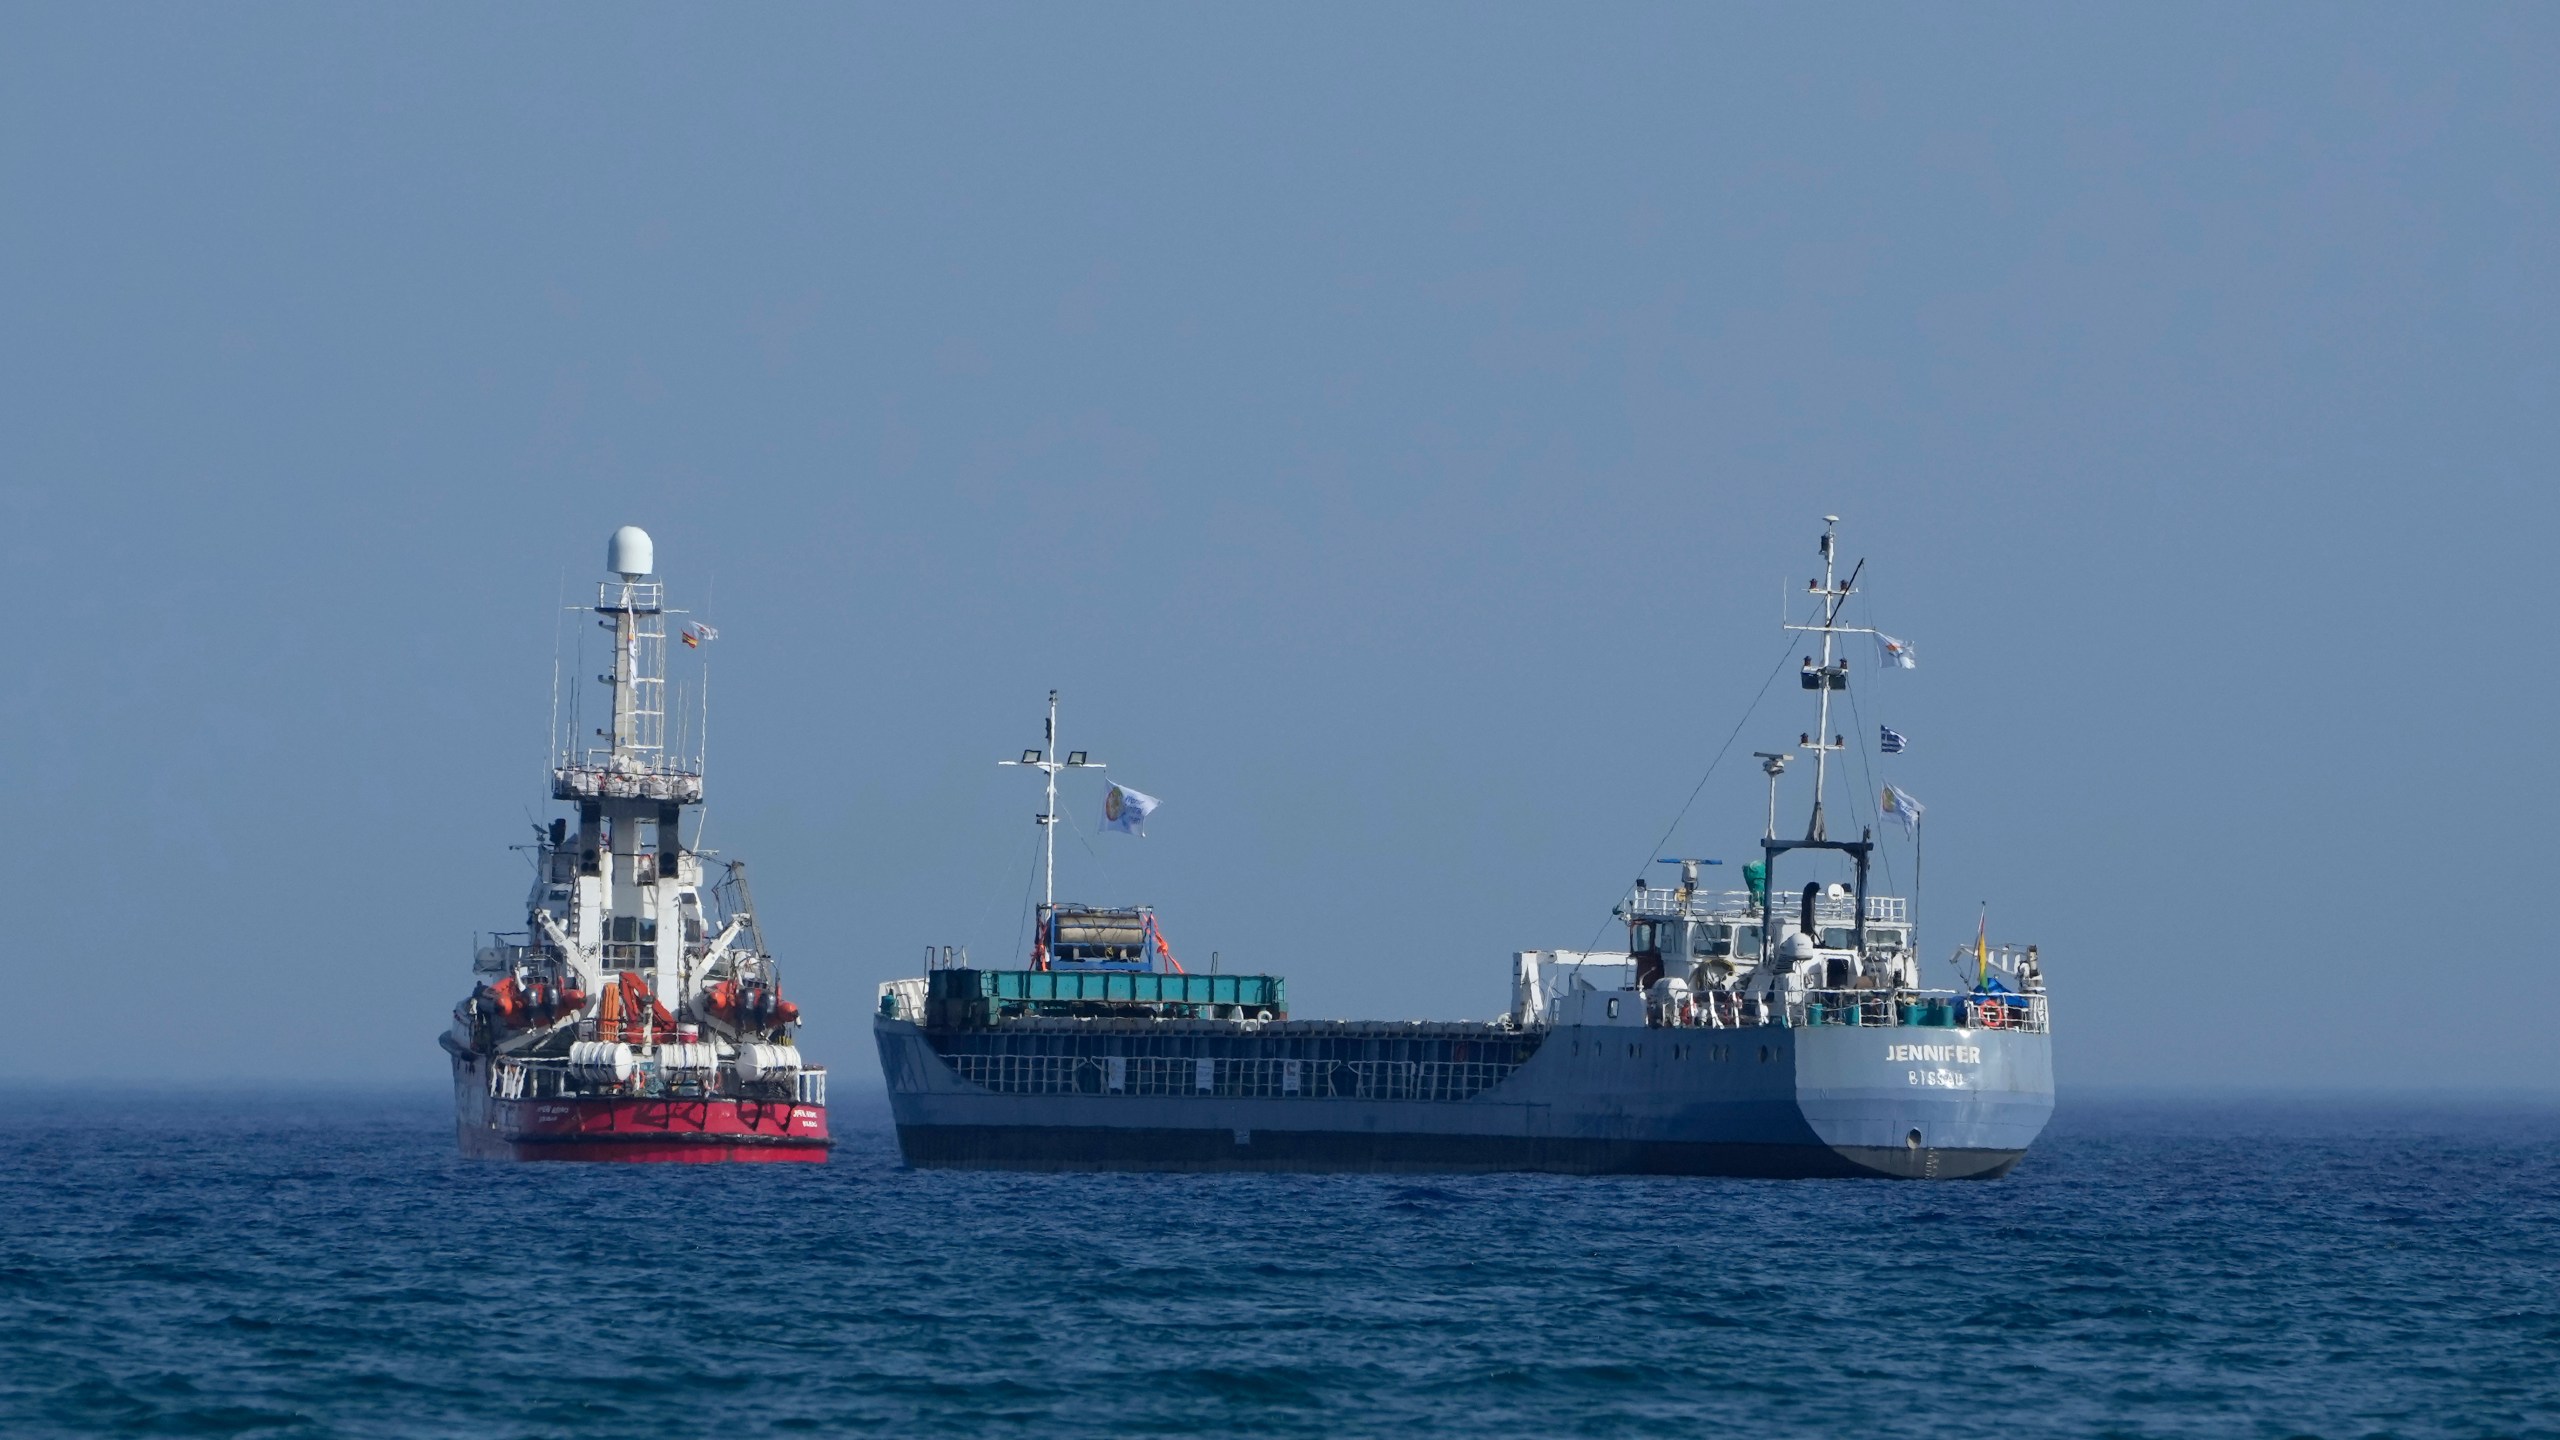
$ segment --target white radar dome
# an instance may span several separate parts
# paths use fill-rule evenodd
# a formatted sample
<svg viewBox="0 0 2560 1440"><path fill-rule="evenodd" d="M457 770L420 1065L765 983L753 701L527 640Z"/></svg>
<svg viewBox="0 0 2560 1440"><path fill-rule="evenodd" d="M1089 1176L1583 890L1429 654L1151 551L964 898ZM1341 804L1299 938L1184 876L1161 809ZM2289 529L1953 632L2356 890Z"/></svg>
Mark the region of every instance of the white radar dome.
<svg viewBox="0 0 2560 1440"><path fill-rule="evenodd" d="M654 546L648 533L636 526L626 525L615 530L610 540L608 550L608 569L626 578L636 578L654 573Z"/></svg>

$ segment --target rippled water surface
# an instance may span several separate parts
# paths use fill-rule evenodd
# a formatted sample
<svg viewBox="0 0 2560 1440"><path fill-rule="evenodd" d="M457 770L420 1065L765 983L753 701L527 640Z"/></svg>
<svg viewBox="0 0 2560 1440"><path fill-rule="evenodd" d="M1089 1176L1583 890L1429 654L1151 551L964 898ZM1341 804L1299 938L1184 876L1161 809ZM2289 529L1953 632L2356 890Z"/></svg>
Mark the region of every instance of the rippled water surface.
<svg viewBox="0 0 2560 1440"><path fill-rule="evenodd" d="M0 1433L471 1436L858 1434L1681 1435L1728 1423L1751 1435L2560 1435L2560 1112L2545 1108L2071 1103L2012 1178L1993 1184L1226 1176L1014 1176L901 1170L883 1121L847 1114L849 1137L829 1167L503 1167L458 1161L441 1098L67 1098L32 1093L7 1113L0 1178Z"/></svg>

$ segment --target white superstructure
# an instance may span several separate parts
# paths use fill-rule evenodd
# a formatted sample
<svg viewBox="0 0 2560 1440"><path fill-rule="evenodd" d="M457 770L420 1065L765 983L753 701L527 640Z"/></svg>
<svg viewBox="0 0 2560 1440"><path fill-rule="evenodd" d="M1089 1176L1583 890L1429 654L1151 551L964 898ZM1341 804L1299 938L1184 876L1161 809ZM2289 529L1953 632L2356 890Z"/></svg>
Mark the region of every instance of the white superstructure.
<svg viewBox="0 0 2560 1440"><path fill-rule="evenodd" d="M606 636L611 668L594 676L610 698L604 722L574 743L556 735L550 769L552 798L574 807L574 817L553 818L531 848L534 872L523 931L490 935L475 948L475 992L457 1008L448 1048L491 1061L492 1086L510 1082L536 1093L736 1093L788 1082L805 1091L793 1038L798 1009L782 999L778 969L757 925L742 863L730 862L711 878L704 853L684 843L686 811L704 800L702 754L669 745L669 616L648 533L625 525L610 537L606 578L585 610ZM677 632L690 650L713 635L697 623Z"/></svg>

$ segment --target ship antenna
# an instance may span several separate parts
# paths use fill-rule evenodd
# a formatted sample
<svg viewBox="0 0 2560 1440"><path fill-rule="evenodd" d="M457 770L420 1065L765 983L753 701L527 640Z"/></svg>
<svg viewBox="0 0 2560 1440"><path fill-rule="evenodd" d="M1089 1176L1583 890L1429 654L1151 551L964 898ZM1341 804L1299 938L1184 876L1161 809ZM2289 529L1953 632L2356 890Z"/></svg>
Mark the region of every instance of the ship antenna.
<svg viewBox="0 0 2560 1440"><path fill-rule="evenodd" d="M709 674L710 666L707 658L701 663L700 728L693 768L697 779L707 779L708 701ZM703 849L703 835L707 830L708 808L707 799L698 809L694 849Z"/></svg>
<svg viewBox="0 0 2560 1440"><path fill-rule="evenodd" d="M1775 836L1777 787L1779 778L1790 758L1783 753L1765 752L1754 752L1755 757L1762 761L1762 767L1769 780L1767 818L1764 833L1764 840L1773 840Z"/></svg>
<svg viewBox="0 0 2560 1440"><path fill-rule="evenodd" d="M555 625L551 693L551 710L544 764L546 775L560 763L562 752L562 734L560 720L562 635L565 622L566 575L564 566L559 575L555 608Z"/></svg>
<svg viewBox="0 0 2560 1440"><path fill-rule="evenodd" d="M1845 660L1835 671L1836 617L1847 592L1836 580L1836 515L1825 515L1826 528L1818 541L1824 572L1817 586L1808 585L1819 597L1819 625L1795 628L1818 632L1821 636L1820 664L1809 677L1817 693L1817 728L1800 740L1800 747L1813 751L1816 762L1813 803L1806 838L1813 841L1826 838L1824 807L1829 756L1837 747L1830 737L1829 712L1832 691L1845 683Z"/></svg>
<svg viewBox="0 0 2560 1440"><path fill-rule="evenodd" d="M1838 637L1849 634L1875 634L1870 627L1843 627L1836 623L1863 570L1864 560L1858 561L1845 581L1836 577L1836 515L1825 515L1826 527L1818 543L1823 561L1823 576L1808 583L1808 593L1818 597L1818 623L1803 625L1781 623L1784 630L1818 634L1822 637L1819 668L1811 656L1805 657L1804 686L1817 692L1818 729L1800 736L1799 748L1813 752L1816 762L1813 805L1805 839L1812 841L1826 840L1824 805L1829 755L1845 749L1845 737L1831 733L1829 716L1833 692L1848 688L1848 661L1836 653Z"/></svg>
<svg viewBox="0 0 2560 1440"><path fill-rule="evenodd" d="M1084 751L1072 751L1060 760L1057 749L1058 690L1050 690L1042 746L1039 750L1026 749L1018 760L999 761L1000 765L1039 769L1044 775L1044 810L1034 819L1042 828L1043 903L1041 907L1039 934L1035 942L1035 954L1045 957L1054 905L1054 839L1057 816L1057 773L1069 768L1103 768L1103 762L1090 761Z"/></svg>
<svg viewBox="0 0 2560 1440"><path fill-rule="evenodd" d="M707 766L709 659L707 653L703 658L701 668L701 690L699 699L700 728L694 767L698 775L704 773ZM705 613L717 614L713 607L713 597L716 591L716 566L707 575L703 609Z"/></svg>

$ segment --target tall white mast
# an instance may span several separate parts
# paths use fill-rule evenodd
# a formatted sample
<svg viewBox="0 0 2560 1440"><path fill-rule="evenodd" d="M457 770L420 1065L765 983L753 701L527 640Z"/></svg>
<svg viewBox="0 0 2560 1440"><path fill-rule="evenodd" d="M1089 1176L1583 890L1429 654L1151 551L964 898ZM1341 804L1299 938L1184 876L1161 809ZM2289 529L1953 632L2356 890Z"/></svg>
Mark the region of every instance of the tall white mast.
<svg viewBox="0 0 2560 1440"><path fill-rule="evenodd" d="M679 830L683 808L702 803L700 769L666 749L666 611L649 535L635 526L623 526L609 540L607 566L614 577L599 583L592 611L613 640L612 668L596 678L611 690L611 725L595 729L596 742L565 749L553 767L553 797L578 806L574 893L565 924L585 988L595 990L608 970L647 973L658 999L672 1009L679 1004L683 970L683 927L676 922L685 866ZM654 830L654 844L643 847L643 829ZM640 927L646 921L658 921L652 936Z"/></svg>
<svg viewBox="0 0 2560 1440"><path fill-rule="evenodd" d="M1819 543L1823 564L1823 577L1808 584L1808 591L1817 601L1817 624L1785 625L1784 629L1821 634L1821 655L1818 667L1809 655L1802 675L1805 688L1818 690L1818 725L1815 731L1800 736L1799 748L1813 752L1816 760L1814 799L1806 839L1825 840L1824 804L1829 754L1846 748L1844 737L1832 734L1829 717L1832 693L1847 686L1847 660L1837 654L1836 641L1842 635L1876 633L1867 627L1841 627L1836 622L1848 597L1855 593L1855 582L1863 561L1844 582L1836 576L1836 515L1825 515L1826 526Z"/></svg>
<svg viewBox="0 0 2560 1440"><path fill-rule="evenodd" d="M1049 691L1043 746L1037 750L1025 750L1018 760L999 761L1000 765L1036 768L1044 773L1045 802L1043 811L1034 819L1043 829L1043 934L1045 942L1046 917L1054 908L1054 841L1057 813L1057 773L1066 768L1102 768L1103 762L1090 761L1084 751L1071 751L1062 759L1058 758L1057 743L1058 691Z"/></svg>
<svg viewBox="0 0 2560 1440"><path fill-rule="evenodd" d="M1820 540L1820 549L1824 566L1824 588L1821 667L1826 677L1830 674L1834 658L1835 637L1831 625L1838 608L1834 597L1836 556L1835 535L1837 516L1825 516L1826 528ZM1815 796L1809 837L1825 839L1823 812L1828 757L1832 747L1825 737L1832 734L1828 717L1833 686L1826 682L1818 692L1818 724L1813 736L1816 755Z"/></svg>
<svg viewBox="0 0 2560 1440"><path fill-rule="evenodd" d="M1053 689L1049 694L1047 715L1044 726L1044 772L1045 792L1044 811L1041 818L1044 858L1044 908L1054 907L1054 841L1056 817L1056 765L1045 761L1054 760L1057 722L1057 692Z"/></svg>

